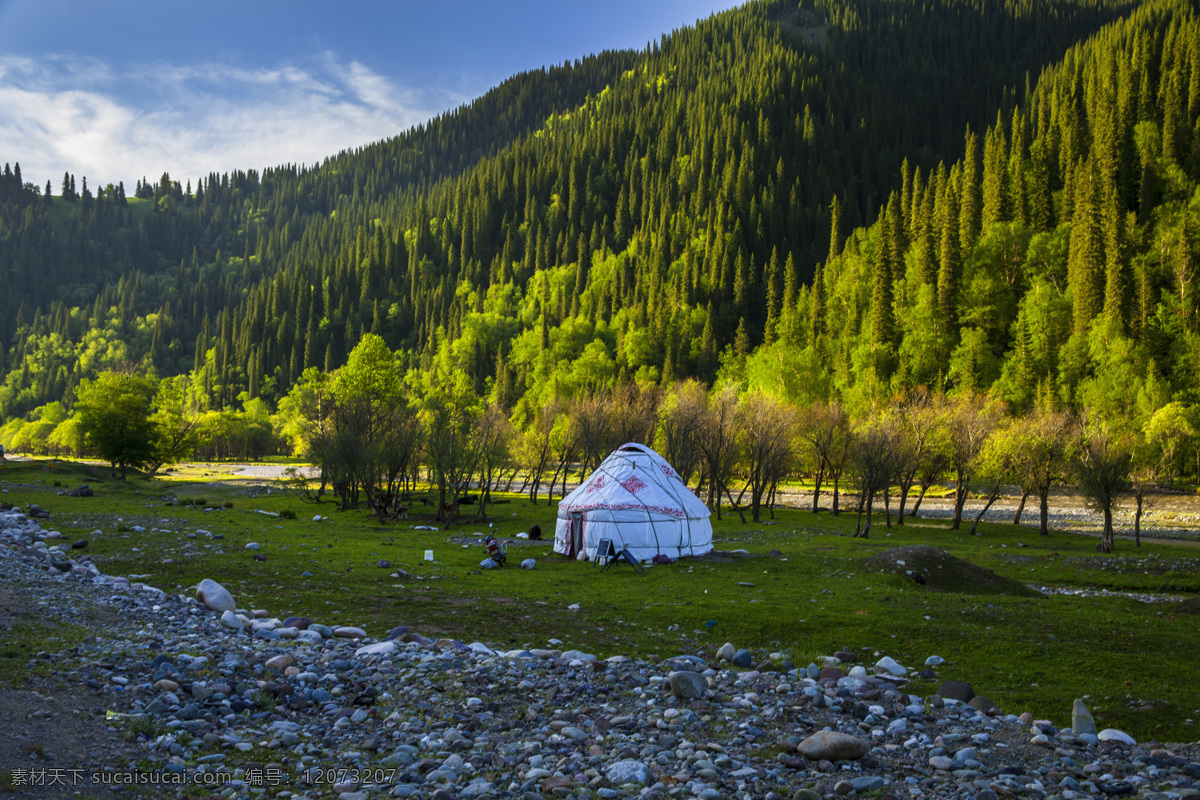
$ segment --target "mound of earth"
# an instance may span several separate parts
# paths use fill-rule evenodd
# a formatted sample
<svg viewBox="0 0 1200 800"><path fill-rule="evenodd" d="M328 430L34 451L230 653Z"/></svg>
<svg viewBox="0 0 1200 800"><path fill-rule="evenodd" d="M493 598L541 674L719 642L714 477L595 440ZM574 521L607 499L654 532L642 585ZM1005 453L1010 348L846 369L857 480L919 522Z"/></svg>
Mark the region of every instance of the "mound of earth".
<svg viewBox="0 0 1200 800"><path fill-rule="evenodd" d="M1200 595L1184 601L1178 604L1174 609L1175 613L1196 614L1200 614Z"/></svg>
<svg viewBox="0 0 1200 800"><path fill-rule="evenodd" d="M1040 596L1039 592L1019 582L1002 576L966 561L950 555L945 550L923 545L913 545L885 550L865 560L864 565L870 571L896 574L908 578L931 590L973 594L998 594L1020 596Z"/></svg>

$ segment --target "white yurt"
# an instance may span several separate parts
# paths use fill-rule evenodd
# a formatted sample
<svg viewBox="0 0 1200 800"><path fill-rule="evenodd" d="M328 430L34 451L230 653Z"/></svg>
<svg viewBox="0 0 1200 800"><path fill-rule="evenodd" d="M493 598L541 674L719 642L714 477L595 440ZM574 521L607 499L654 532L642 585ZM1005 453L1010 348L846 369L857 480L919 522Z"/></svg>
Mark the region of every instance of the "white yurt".
<svg viewBox="0 0 1200 800"><path fill-rule="evenodd" d="M584 552L587 558L593 558L601 540L608 539L617 552L625 548L637 559L646 560L663 553L671 558L702 555L712 550L712 528L707 507L682 481L668 462L650 448L636 443L626 443L610 454L589 477L558 504L554 551L573 558Z"/></svg>

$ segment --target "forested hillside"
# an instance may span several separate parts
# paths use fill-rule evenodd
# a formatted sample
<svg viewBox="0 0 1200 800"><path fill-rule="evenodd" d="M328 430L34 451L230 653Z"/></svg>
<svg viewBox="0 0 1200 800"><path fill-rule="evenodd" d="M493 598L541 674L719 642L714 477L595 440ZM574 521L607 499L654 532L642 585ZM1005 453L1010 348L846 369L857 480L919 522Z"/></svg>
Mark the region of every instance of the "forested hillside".
<svg viewBox="0 0 1200 800"><path fill-rule="evenodd" d="M962 131L1007 112L1041 69L1125 8L1121 3L1030 2L1002 4L955 0L926 4L877 2L760 3L679 30L641 53L611 53L513 78L473 104L387 142L338 156L313 169L292 166L145 184L90 189L66 175L58 192L6 191L0 222L0 328L6 377L0 393L0 414L17 416L69 395L79 379L106 367L133 362L164 376L201 369L209 406L228 406L243 392L275 402L308 365L334 369L366 330L416 355L453 341L480 391L504 369L516 395L576 361L602 356L594 378L572 380L563 392L585 391L635 376L714 375L724 347L758 345L827 252L830 202L839 197L844 231L873 218L880 203L899 182L902 161L927 169L961 152Z"/></svg>
<svg viewBox="0 0 1200 800"><path fill-rule="evenodd" d="M73 448L69 414L79 382L112 367L174 377L187 406L214 418L213 454L268 447L275 408L275 435L287 435L302 404L371 332L388 350L412 398L435 396L444 377L524 430L562 402L581 406L600 395L642 404L647 392L686 377L803 407L835 401L864 419L897 397L986 394L1013 414L1065 409L1121 421L1138 430L1165 407L1190 415L1200 374L1196 266L1200 248L1200 21L1194 1L992 3L981 0L758 2L676 32L640 53L612 53L514 78L472 105L387 142L337 156L319 166L206 176L193 187L170 180L77 193L68 175L58 196L35 192L7 170L0 188L0 280L15 289L0 296L0 339L4 344L0 415L33 420L4 429L34 446ZM238 419L265 432L249 439L231 434Z"/></svg>

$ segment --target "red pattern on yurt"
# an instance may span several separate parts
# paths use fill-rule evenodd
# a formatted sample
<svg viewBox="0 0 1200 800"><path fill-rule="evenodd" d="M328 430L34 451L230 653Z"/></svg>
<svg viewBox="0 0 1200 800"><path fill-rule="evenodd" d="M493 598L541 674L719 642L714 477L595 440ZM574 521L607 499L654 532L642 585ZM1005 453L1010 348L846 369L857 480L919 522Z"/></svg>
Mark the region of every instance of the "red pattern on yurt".
<svg viewBox="0 0 1200 800"><path fill-rule="evenodd" d="M640 490L645 488L646 484L635 475L632 475L624 481L621 482L621 486L630 493L636 495Z"/></svg>

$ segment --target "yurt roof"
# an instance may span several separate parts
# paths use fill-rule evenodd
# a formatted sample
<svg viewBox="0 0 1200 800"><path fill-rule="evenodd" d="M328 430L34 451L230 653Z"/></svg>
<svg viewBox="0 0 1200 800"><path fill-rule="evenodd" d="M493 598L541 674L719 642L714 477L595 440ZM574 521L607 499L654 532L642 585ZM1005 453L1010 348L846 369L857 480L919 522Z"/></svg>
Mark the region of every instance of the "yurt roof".
<svg viewBox="0 0 1200 800"><path fill-rule="evenodd" d="M632 441L617 448L573 491L559 503L559 514L604 509L640 510L681 518L708 518L710 511L685 484L673 468L663 457L647 446Z"/></svg>

